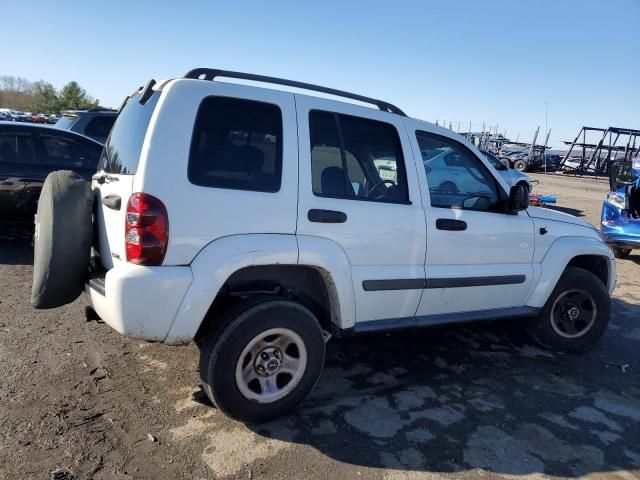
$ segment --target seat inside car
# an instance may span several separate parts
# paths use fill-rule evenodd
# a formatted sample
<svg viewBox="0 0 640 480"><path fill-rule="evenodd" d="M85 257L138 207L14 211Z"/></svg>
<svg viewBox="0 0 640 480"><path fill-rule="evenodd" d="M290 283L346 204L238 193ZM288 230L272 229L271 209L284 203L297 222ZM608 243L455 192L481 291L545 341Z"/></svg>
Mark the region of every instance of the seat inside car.
<svg viewBox="0 0 640 480"><path fill-rule="evenodd" d="M329 166L322 171L321 178L321 185L322 193L327 195L346 196L344 195L354 196L355 192L352 185L345 180L342 168L335 166ZM349 191L344 191L346 187Z"/></svg>

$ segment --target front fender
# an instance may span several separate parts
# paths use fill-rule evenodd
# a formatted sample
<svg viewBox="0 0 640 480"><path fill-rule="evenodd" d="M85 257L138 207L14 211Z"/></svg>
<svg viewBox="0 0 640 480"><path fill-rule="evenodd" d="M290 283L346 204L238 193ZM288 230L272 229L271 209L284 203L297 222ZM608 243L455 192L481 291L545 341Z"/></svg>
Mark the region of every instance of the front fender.
<svg viewBox="0 0 640 480"><path fill-rule="evenodd" d="M608 272L609 278L607 284L610 295L615 287L616 275L616 269L615 258L610 248L599 239L586 237L561 237L554 241L540 263L541 271L540 277L533 291L526 302L526 306L537 307L543 307L570 261L575 257L582 255L594 255L608 258Z"/></svg>
<svg viewBox="0 0 640 480"><path fill-rule="evenodd" d="M245 267L263 265L294 265L298 263L298 247L295 235L269 234L251 234L223 237L210 243L200 251L191 264L193 280L175 317L164 343L171 344L181 344L190 342L194 337L218 292L228 278L235 272Z"/></svg>

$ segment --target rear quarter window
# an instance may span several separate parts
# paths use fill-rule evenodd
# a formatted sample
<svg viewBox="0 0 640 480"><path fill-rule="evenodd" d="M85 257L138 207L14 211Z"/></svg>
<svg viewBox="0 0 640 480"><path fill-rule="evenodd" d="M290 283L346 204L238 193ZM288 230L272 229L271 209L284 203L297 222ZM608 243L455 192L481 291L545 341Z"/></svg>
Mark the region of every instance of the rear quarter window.
<svg viewBox="0 0 640 480"><path fill-rule="evenodd" d="M138 95L129 99L120 113L119 113L103 149L98 169L112 174L135 174L138 166L142 147L149 123L161 93L156 90L145 104L140 104Z"/></svg>
<svg viewBox="0 0 640 480"><path fill-rule="evenodd" d="M282 115L278 106L263 102L223 97L207 97L202 101L196 118L190 151L188 170L189 181L197 186L266 192L276 192L280 190L282 166Z"/></svg>

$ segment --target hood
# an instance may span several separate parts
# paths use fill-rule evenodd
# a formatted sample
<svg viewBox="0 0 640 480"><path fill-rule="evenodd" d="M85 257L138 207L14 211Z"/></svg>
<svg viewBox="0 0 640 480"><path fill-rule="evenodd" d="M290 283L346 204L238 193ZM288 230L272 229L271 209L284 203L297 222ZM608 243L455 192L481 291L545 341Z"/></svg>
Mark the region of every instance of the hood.
<svg viewBox="0 0 640 480"><path fill-rule="evenodd" d="M515 169L509 168L505 170L499 170L499 172L509 185L510 186L516 185L518 182L523 181L530 185L530 179L528 175Z"/></svg>
<svg viewBox="0 0 640 480"><path fill-rule="evenodd" d="M575 216L552 209L539 207L530 206L526 211L527 211L530 217L550 221L556 221L590 228L594 228L591 224Z"/></svg>

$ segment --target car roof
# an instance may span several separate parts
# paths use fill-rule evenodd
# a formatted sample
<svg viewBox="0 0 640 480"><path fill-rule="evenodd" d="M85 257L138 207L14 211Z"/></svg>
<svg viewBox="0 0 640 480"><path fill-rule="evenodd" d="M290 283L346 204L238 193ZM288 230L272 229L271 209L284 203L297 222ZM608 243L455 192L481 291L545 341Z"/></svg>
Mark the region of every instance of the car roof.
<svg viewBox="0 0 640 480"><path fill-rule="evenodd" d="M117 110L109 109L72 109L68 110L64 110L60 113L63 115L69 114L73 115L89 113L94 114L98 114L117 115Z"/></svg>

